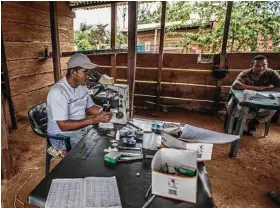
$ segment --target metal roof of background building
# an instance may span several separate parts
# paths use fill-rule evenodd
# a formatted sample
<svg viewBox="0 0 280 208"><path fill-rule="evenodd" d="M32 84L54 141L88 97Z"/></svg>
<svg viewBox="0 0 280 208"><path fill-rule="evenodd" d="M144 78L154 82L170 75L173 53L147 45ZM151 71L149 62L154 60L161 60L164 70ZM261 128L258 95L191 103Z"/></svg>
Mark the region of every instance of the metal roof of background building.
<svg viewBox="0 0 280 208"><path fill-rule="evenodd" d="M75 9L83 9L88 10L93 9L106 8L111 6L111 3L117 3L119 5L123 5L127 4L127 1L68 1L70 8Z"/></svg>

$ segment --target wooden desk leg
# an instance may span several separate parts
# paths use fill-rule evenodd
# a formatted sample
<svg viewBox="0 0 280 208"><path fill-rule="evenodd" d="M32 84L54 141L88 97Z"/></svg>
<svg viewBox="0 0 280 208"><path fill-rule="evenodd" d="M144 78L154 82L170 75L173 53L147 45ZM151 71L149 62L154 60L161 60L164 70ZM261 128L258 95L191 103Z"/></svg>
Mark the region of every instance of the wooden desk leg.
<svg viewBox="0 0 280 208"><path fill-rule="evenodd" d="M239 135L241 137L243 134L244 129L246 122L249 110L249 108L242 107L242 112L240 116L236 125L236 127L234 131L234 134ZM231 149L229 155L229 157L234 158L236 157L240 146L241 140L241 138L237 140L233 142L232 141Z"/></svg>

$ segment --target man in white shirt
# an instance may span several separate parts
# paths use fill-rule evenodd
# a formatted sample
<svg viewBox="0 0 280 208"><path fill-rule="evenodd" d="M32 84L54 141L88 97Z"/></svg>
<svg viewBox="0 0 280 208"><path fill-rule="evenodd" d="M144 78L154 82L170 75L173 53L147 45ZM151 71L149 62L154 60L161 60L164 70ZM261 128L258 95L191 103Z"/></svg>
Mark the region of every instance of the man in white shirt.
<svg viewBox="0 0 280 208"><path fill-rule="evenodd" d="M78 142L88 131L91 127L92 124L96 124L102 122L109 122L111 115L107 112L103 112L102 109L94 104L88 92L88 88L86 86L88 70L94 69L98 65L93 64L86 55L77 53L70 58L67 64L67 75L51 87L50 91L47 98L48 130L47 128L48 134L69 136L70 138L71 147L73 148ZM52 146L61 150L66 149L64 141L51 140Z"/></svg>

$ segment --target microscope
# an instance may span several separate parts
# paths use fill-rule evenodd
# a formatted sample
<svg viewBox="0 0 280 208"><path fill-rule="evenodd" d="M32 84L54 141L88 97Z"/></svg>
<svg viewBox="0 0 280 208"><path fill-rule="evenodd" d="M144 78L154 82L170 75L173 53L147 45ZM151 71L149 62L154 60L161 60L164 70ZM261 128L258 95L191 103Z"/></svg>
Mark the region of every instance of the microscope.
<svg viewBox="0 0 280 208"><path fill-rule="evenodd" d="M98 72L94 70L90 70L88 74L88 80L89 80L87 84L89 91L94 103L102 107L104 111L113 113L110 122L118 124L126 124L128 120L129 114L129 86L124 84L114 84L114 78L110 77L107 75L102 75Z"/></svg>

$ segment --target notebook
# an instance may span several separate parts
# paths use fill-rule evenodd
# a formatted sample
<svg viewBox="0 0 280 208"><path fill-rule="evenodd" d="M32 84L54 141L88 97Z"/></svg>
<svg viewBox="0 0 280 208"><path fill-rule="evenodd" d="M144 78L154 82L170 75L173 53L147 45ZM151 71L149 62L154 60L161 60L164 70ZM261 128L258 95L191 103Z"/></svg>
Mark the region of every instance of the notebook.
<svg viewBox="0 0 280 208"><path fill-rule="evenodd" d="M111 208L122 208L116 179L115 177L87 177L85 178L59 179L54 179L52 182L47 199L45 207L48 208Z"/></svg>

